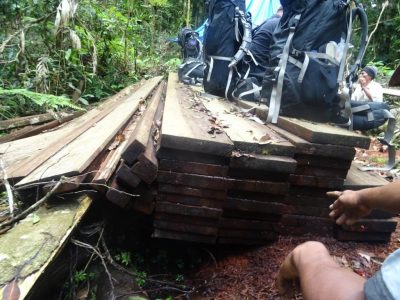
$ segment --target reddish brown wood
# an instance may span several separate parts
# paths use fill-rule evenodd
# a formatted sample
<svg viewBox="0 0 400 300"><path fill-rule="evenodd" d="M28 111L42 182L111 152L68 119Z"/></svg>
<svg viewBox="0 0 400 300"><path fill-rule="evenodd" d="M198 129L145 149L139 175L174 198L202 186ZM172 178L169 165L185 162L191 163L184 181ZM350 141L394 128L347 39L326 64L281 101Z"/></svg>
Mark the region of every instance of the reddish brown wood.
<svg viewBox="0 0 400 300"><path fill-rule="evenodd" d="M198 188L204 188L216 190L226 190L228 186L228 179L221 177L206 176L200 175L187 174L171 172L164 171L158 170L158 182L169 184L180 185L184 185L193 187Z"/></svg>
<svg viewBox="0 0 400 300"><path fill-rule="evenodd" d="M118 182L123 184L131 188L135 188L138 186L141 181L139 177L136 174L132 173L131 169L121 160L120 164L115 173L117 178Z"/></svg>
<svg viewBox="0 0 400 300"><path fill-rule="evenodd" d="M169 202L173 203L186 205L193 206L205 207L212 208L216 208L221 209L223 205L223 201L222 200L212 199L201 198L188 196L177 195L163 194L158 194L157 199L157 201L165 202Z"/></svg>
<svg viewBox="0 0 400 300"><path fill-rule="evenodd" d="M160 183L158 186L158 191L161 193L173 194L180 195L197 197L201 198L214 199L225 199L226 197L226 191L221 191L202 188L196 188L188 186L181 185L177 185L163 184Z"/></svg>
<svg viewBox="0 0 400 300"><path fill-rule="evenodd" d="M196 217L209 218L219 218L222 213L221 209L201 207L190 206L186 205L176 204L165 202L156 202L156 212L160 212L165 213L183 215Z"/></svg>
<svg viewBox="0 0 400 300"><path fill-rule="evenodd" d="M167 221L159 220L154 220L153 226L158 229L165 230L169 231L184 232L192 234L197 234L209 236L216 236L218 232L218 227L202 226L192 224L176 222Z"/></svg>
<svg viewBox="0 0 400 300"><path fill-rule="evenodd" d="M216 242L216 236L208 236L192 234L180 232L169 231L157 229L155 229L153 235L153 237L158 238L163 238L167 239L180 240L192 242L196 242L210 244L215 244Z"/></svg>
<svg viewBox="0 0 400 300"><path fill-rule="evenodd" d="M228 170L228 166L224 166L211 164L207 164L192 162L188 162L177 160L173 160L161 159L159 165L160 170L181 173L185 173L201 175L213 176L222 177L227 175Z"/></svg>

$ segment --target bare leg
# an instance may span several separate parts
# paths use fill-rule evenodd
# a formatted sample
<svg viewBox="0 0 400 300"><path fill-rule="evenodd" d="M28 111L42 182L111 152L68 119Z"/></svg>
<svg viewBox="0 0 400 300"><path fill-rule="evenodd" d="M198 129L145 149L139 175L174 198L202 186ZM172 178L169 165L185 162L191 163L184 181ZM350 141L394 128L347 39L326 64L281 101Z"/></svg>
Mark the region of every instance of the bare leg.
<svg viewBox="0 0 400 300"><path fill-rule="evenodd" d="M323 299L336 300L364 300L364 295L363 290L365 279L348 269L340 267L331 257L325 246L319 242L306 242L296 247L286 258L282 265L278 275L277 284L278 288L282 293L286 293L290 285L288 282L299 279L301 289L305 300L319 300Z"/></svg>

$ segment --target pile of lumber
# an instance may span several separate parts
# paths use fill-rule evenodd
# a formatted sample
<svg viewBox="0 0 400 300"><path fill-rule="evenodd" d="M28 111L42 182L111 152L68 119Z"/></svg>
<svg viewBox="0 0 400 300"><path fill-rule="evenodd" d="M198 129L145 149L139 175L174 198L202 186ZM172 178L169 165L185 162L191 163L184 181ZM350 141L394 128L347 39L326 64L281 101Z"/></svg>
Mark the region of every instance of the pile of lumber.
<svg viewBox="0 0 400 300"><path fill-rule="evenodd" d="M115 141L124 138L122 131L128 123L129 125L138 113L141 106L161 81L162 77L158 77L128 87L111 97L100 106L54 130L31 137L6 143L0 144L1 158L5 167L2 173L6 175L11 184L22 194L25 190L28 196L31 190L36 191L36 186L54 186L57 181L62 180L66 182L58 190L62 192L79 187L84 182L90 182L98 170L104 173L104 169L97 170L105 155L112 147L117 148L120 144ZM68 176L68 180L62 179ZM114 168L110 165L110 169Z"/></svg>
<svg viewBox="0 0 400 300"><path fill-rule="evenodd" d="M280 235L300 235L309 233L335 237L340 240L387 241L396 226L393 215L377 211L350 227L339 227L328 217L331 200L326 197L326 191L360 188L385 184L384 180L362 172L352 165L356 147L368 149L370 141L368 137L339 128L280 116L276 125L266 124L262 121L268 113L267 106L244 101L234 103L202 93L180 83L176 74L170 73L167 85L159 76L128 87L107 100L100 106L48 132L15 141L0 144L0 151L4 174L13 186L26 195L36 195L38 185L46 192L61 180L62 184L56 192L67 192L77 189L95 188L104 193L105 198L121 208L133 210L153 217L153 237L214 244L257 244L276 239Z"/></svg>

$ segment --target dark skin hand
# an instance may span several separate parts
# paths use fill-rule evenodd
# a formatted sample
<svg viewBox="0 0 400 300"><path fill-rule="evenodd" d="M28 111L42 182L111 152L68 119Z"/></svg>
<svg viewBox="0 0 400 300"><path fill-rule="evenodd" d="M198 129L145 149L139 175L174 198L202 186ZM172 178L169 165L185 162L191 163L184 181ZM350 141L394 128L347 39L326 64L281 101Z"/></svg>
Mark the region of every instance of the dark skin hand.
<svg viewBox="0 0 400 300"><path fill-rule="evenodd" d="M330 205L331 212L330 212L329 216L335 219L338 225L350 225L354 224L357 220L370 214L372 209L365 204L363 204L361 200L361 196L359 192L348 190L342 192L336 191L328 192L327 196L331 198L336 199L333 204Z"/></svg>

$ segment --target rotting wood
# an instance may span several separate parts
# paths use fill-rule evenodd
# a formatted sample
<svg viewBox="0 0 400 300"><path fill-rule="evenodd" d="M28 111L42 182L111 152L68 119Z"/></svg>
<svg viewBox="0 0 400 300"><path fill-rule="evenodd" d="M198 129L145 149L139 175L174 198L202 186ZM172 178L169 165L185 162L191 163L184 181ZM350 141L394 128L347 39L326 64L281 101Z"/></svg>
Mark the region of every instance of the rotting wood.
<svg viewBox="0 0 400 300"><path fill-rule="evenodd" d="M60 140L58 145L57 153L50 155L45 150L46 162L39 166L16 185L19 186L51 178L56 178L62 175L71 176L79 174L88 167L93 160L111 140L120 129L132 116L138 107L141 101L146 98L160 81L162 77L157 77L147 81L145 85L106 115L101 117L96 124L91 124L79 136L75 136L73 140L69 140L67 145L62 146ZM98 137L93 140L93 136Z"/></svg>
<svg viewBox="0 0 400 300"><path fill-rule="evenodd" d="M47 130L52 129L60 125L70 121L75 118L80 116L85 113L83 111L80 111L73 113L59 119L54 120L41 125L33 126L27 126L9 134L0 137L0 143L4 143L20 139L29 137L43 132Z"/></svg>
<svg viewBox="0 0 400 300"><path fill-rule="evenodd" d="M127 165L131 166L137 159L140 154L145 151L149 140L152 134L152 129L154 120L157 110L159 106L162 101L162 95L165 88L165 84L166 83L162 82L154 93L147 108L142 117L139 121L135 129L129 139L127 143L127 147L123 153L122 157Z"/></svg>
<svg viewBox="0 0 400 300"><path fill-rule="evenodd" d="M180 87L183 87L178 81L178 77L176 73L169 73L168 84L165 103L163 122L161 130L161 148L169 148L200 153L210 154L218 156L224 156L229 155L233 148L233 144L225 133L217 134L213 135L208 133L211 125L208 115L193 106L196 104L194 99L190 99L190 95Z"/></svg>
<svg viewBox="0 0 400 300"><path fill-rule="evenodd" d="M41 221L36 224L32 224L29 220L19 223L6 234L0 236L0 246L3 256L8 257L1 260L1 265L0 286L4 287L5 283L9 282L15 274L16 269L32 256L42 243L46 242L45 246L37 257L21 271L20 277L17 282L21 292L20 299L24 299L36 287L36 283L40 280L47 269L55 260L71 235L91 206L92 200L86 196L81 197L82 198L67 201L51 208L42 207L36 212ZM56 222L57 226L53 226Z"/></svg>

